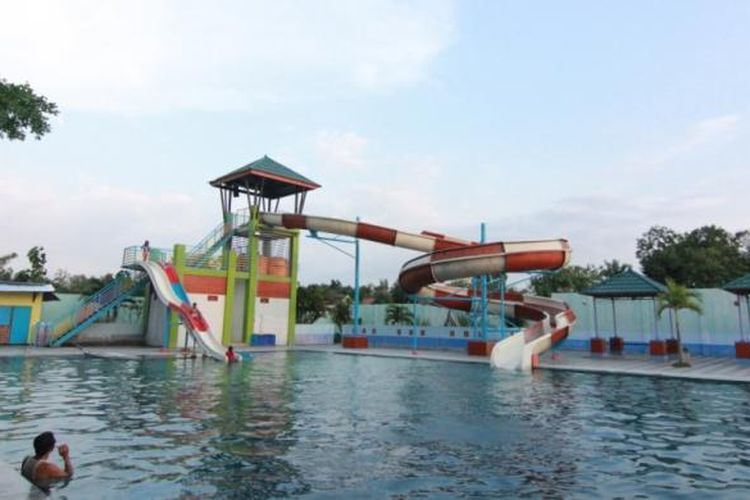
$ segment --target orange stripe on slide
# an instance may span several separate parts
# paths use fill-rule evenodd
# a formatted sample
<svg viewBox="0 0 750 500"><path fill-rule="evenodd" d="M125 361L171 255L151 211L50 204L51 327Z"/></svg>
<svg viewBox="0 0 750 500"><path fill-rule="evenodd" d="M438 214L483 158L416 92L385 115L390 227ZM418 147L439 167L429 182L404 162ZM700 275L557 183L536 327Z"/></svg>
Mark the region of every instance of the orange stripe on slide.
<svg viewBox="0 0 750 500"><path fill-rule="evenodd" d="M307 225L307 217L303 215L291 214L282 214L282 223L285 228L292 229L306 229Z"/></svg>
<svg viewBox="0 0 750 500"><path fill-rule="evenodd" d="M523 252L508 254L506 257L506 272L519 272L533 270L553 270L561 267L565 261L565 252L561 251L553 251L535 252Z"/></svg>
<svg viewBox="0 0 750 500"><path fill-rule="evenodd" d="M412 294L417 292L424 286L434 282L434 278L431 269L431 265L427 264L421 266L415 267L401 273L399 277L399 283L402 289L407 293Z"/></svg>
<svg viewBox="0 0 750 500"><path fill-rule="evenodd" d="M358 223L356 231L356 236L370 241L383 243L385 244L394 245L395 243L397 231L392 229L366 223Z"/></svg>
<svg viewBox="0 0 750 500"><path fill-rule="evenodd" d="M457 248L466 247L466 245L455 241L444 239L435 239L434 250L436 251L440 251Z"/></svg>
<svg viewBox="0 0 750 500"><path fill-rule="evenodd" d="M189 293L207 294L216 295L224 295L226 292L226 279L221 277L190 275L185 275L183 282L185 290Z"/></svg>
<svg viewBox="0 0 750 500"><path fill-rule="evenodd" d="M433 253L430 257L431 261L435 262L447 260L464 257L473 257L494 254L502 254L504 251L504 247L502 243L492 243L490 244L472 246L464 246L460 247Z"/></svg>

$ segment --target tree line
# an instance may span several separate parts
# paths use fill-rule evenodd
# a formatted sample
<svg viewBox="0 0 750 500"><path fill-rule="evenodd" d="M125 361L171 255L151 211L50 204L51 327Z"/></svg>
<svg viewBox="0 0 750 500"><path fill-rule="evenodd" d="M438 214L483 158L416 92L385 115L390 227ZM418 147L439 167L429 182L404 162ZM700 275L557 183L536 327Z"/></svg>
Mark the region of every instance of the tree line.
<svg viewBox="0 0 750 500"><path fill-rule="evenodd" d="M99 276L89 276L82 274L72 274L64 270L58 270L51 279L46 268L47 258L44 248L40 246L33 246L27 253L28 266L16 271L10 265L18 256L15 252L0 256L0 281L44 283L51 283L57 292L64 293L74 293L84 295L90 295L102 288L115 277L110 273Z"/></svg>

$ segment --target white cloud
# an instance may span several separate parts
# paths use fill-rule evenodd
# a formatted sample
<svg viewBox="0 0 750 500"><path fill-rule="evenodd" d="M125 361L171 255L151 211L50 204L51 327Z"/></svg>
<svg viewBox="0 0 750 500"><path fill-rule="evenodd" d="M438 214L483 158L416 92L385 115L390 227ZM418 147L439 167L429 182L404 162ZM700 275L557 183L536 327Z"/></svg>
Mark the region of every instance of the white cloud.
<svg viewBox="0 0 750 500"><path fill-rule="evenodd" d="M176 109L228 110L249 109L261 104L334 95L339 96L358 91L381 92L427 79L429 65L452 40L454 28L451 0L417 1L374 0L309 2L287 0L206 2L129 0L119 2L32 0L5 4L0 22L0 63L4 77L13 80L27 80L52 99L68 108L137 113Z"/></svg>
<svg viewBox="0 0 750 500"><path fill-rule="evenodd" d="M48 269L52 272L60 267L74 273L99 274L119 269L122 250L127 246L138 245L148 238L154 248L170 248L177 242L192 244L209 232L216 223L208 214L214 214L213 206L204 206L189 196L180 193L164 192L153 195L94 182L85 182L72 190L59 190L53 181L4 175L0 180L0 234L11 234L14 238L3 241L0 254L15 252L22 256L34 245L44 246L48 256ZM16 268L24 266L20 259L12 264Z"/></svg>
<svg viewBox="0 0 750 500"><path fill-rule="evenodd" d="M352 131L327 131L320 131L315 140L315 148L318 155L321 159L325 168L339 169L339 168L360 170L364 168L366 164L365 157L366 148L368 144L368 140Z"/></svg>
<svg viewBox="0 0 750 500"><path fill-rule="evenodd" d="M740 114L730 114L706 119L693 124L681 137L648 153L639 155L633 162L638 168L648 170L657 169L674 165L678 162L689 158L710 147L721 146L731 142L738 137L741 121Z"/></svg>

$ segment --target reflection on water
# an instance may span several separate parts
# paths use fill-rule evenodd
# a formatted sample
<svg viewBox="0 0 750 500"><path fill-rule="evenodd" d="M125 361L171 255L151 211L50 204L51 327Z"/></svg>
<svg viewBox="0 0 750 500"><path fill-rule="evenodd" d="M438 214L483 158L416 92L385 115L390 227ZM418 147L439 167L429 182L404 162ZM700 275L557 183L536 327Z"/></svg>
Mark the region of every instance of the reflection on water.
<svg viewBox="0 0 750 500"><path fill-rule="evenodd" d="M0 358L0 460L15 466L31 449L31 440L39 431L51 429L71 445L78 475L62 493L72 498L133 497L275 497L292 495L408 498L415 496L635 497L689 496L737 498L750 486L750 395L746 386L656 379L546 372L531 377L497 372L486 366L305 353L259 355L252 362L229 366L198 360L162 360L46 359Z"/></svg>

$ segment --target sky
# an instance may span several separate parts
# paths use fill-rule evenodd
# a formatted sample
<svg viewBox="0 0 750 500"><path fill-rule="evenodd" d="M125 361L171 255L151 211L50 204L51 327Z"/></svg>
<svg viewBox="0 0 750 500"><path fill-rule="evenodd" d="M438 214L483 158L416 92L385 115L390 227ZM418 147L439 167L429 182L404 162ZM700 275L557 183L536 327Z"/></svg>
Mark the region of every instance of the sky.
<svg viewBox="0 0 750 500"><path fill-rule="evenodd" d="M489 242L565 238L571 242L573 264L599 264L612 258L636 265L635 240L654 224L682 231L713 223L732 231L750 229L746 208L750 179L750 2L725 0L521 2L348 0L294 1L0 1L0 78L27 83L60 106L50 133L39 140L0 141L0 255L42 245L48 254L48 270L99 275L118 270L123 248L149 239L153 248L197 243L221 221L219 195L207 182L266 154L323 186L308 195L306 214L365 220L409 232L431 231L477 240L484 222ZM353 280L353 260L311 239L303 238L299 276L303 283ZM362 282L393 281L411 252L366 242L362 247ZM17 269L27 265L21 257L10 264Z"/></svg>

